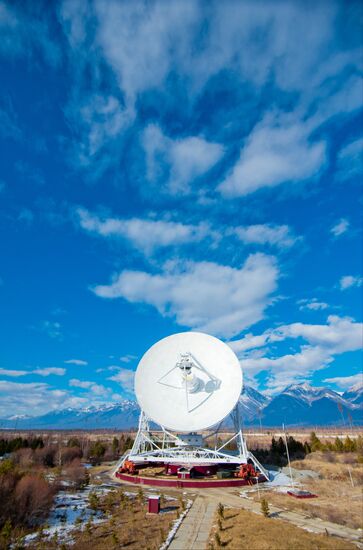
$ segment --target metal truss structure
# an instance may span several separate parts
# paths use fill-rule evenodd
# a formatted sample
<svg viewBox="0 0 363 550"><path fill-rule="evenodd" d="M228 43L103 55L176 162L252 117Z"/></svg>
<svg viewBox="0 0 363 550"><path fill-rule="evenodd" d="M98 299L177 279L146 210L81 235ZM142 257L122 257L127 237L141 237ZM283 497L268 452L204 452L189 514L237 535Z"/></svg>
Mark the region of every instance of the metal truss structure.
<svg viewBox="0 0 363 550"><path fill-rule="evenodd" d="M136 464L157 463L164 462L170 464L194 465L213 464L243 464L251 461L256 469L269 479L268 472L248 450L242 432L238 402L231 414L234 426L234 435L221 445L217 447L218 435L222 422L213 433L204 438L204 441L211 437L215 436L215 444L213 448L187 444L179 436L172 433L161 426L161 430L150 430L150 420L143 411L141 411L138 431L132 449L126 452L117 464L115 471L122 466L126 459ZM238 451L227 451L226 447L235 440Z"/></svg>

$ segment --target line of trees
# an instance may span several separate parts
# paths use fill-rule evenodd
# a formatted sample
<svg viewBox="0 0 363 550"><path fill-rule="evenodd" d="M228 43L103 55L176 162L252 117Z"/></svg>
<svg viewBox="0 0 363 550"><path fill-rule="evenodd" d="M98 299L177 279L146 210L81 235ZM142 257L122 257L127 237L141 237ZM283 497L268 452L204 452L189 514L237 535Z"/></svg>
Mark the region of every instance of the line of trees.
<svg viewBox="0 0 363 550"><path fill-rule="evenodd" d="M68 463L77 458L85 461L89 461L94 464L98 464L103 461L107 461L114 460L128 449L132 447L133 441L130 435L122 433L120 437L115 437L111 440L94 440L90 437L84 437L79 438L72 435L66 442L60 435L58 443L51 437L44 438L42 437L4 437L0 439L0 456L5 456L16 453L18 457L16 460L49 467L60 466Z"/></svg>
<svg viewBox="0 0 363 550"><path fill-rule="evenodd" d="M309 453L317 451L328 452L328 451L349 453L356 452L361 455L361 460L358 456L358 461L363 462L363 437L359 436L354 439L347 436L343 439L336 437L334 442L323 442L317 437L315 432L311 432L309 439L303 443L295 439L291 436L287 436L287 443L291 460L297 460L302 459ZM287 458L286 445L284 439L280 436L277 440L273 437L271 441L271 445L266 449L255 449L252 451L260 461L267 464L271 464L279 466L286 466L288 461Z"/></svg>
<svg viewBox="0 0 363 550"><path fill-rule="evenodd" d="M363 453L363 437L360 435L354 439L350 438L348 435L343 439L336 437L334 442L323 442L317 437L315 432L312 432L310 436L309 447L311 452L318 451L349 452L357 452L361 454Z"/></svg>

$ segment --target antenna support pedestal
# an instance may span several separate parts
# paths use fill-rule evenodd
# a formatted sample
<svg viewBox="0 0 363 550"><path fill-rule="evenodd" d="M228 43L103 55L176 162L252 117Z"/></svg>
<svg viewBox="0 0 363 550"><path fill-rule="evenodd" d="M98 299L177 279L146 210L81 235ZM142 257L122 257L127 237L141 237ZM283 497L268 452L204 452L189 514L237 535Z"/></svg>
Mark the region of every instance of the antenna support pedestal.
<svg viewBox="0 0 363 550"><path fill-rule="evenodd" d="M221 445L217 445L221 424L218 426L217 430L204 439L215 436L215 447L211 448L202 446L203 440L202 435L196 433L186 434L174 434L161 426L159 430L150 429L150 420L142 410L140 415L138 431L132 449L123 455L115 468L115 472L124 464L126 460L131 461L136 465L157 464L163 463L181 465L190 467L201 465L240 465L252 462L256 470L260 471L269 480L268 473L248 449L242 431L239 407L238 402L231 414L235 434ZM238 451L229 451L225 448L235 441Z"/></svg>

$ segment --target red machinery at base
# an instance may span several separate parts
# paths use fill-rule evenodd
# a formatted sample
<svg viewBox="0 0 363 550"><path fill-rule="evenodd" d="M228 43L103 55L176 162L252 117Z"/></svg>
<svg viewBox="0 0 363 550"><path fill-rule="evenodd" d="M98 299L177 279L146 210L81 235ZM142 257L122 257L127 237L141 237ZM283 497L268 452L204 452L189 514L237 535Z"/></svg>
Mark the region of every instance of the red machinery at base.
<svg viewBox="0 0 363 550"><path fill-rule="evenodd" d="M254 468L252 464L241 464L240 467L239 471L236 473L236 477L243 478L241 479L257 478L258 474Z"/></svg>
<svg viewBox="0 0 363 550"><path fill-rule="evenodd" d="M137 474L138 472L138 471L134 462L127 460L123 463L123 465L119 470L120 473L127 473L133 475Z"/></svg>

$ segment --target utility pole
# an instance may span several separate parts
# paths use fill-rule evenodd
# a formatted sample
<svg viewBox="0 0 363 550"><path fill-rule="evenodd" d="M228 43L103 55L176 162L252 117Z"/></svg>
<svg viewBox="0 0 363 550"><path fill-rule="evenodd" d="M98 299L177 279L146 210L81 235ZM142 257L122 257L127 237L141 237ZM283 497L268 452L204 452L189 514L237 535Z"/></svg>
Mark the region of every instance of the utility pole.
<svg viewBox="0 0 363 550"><path fill-rule="evenodd" d="M294 490L294 483L292 473L290 458L288 446L286 433L285 430L285 426L286 425L282 424L284 436L285 444L287 455L288 462L290 475L291 482L291 486Z"/></svg>

